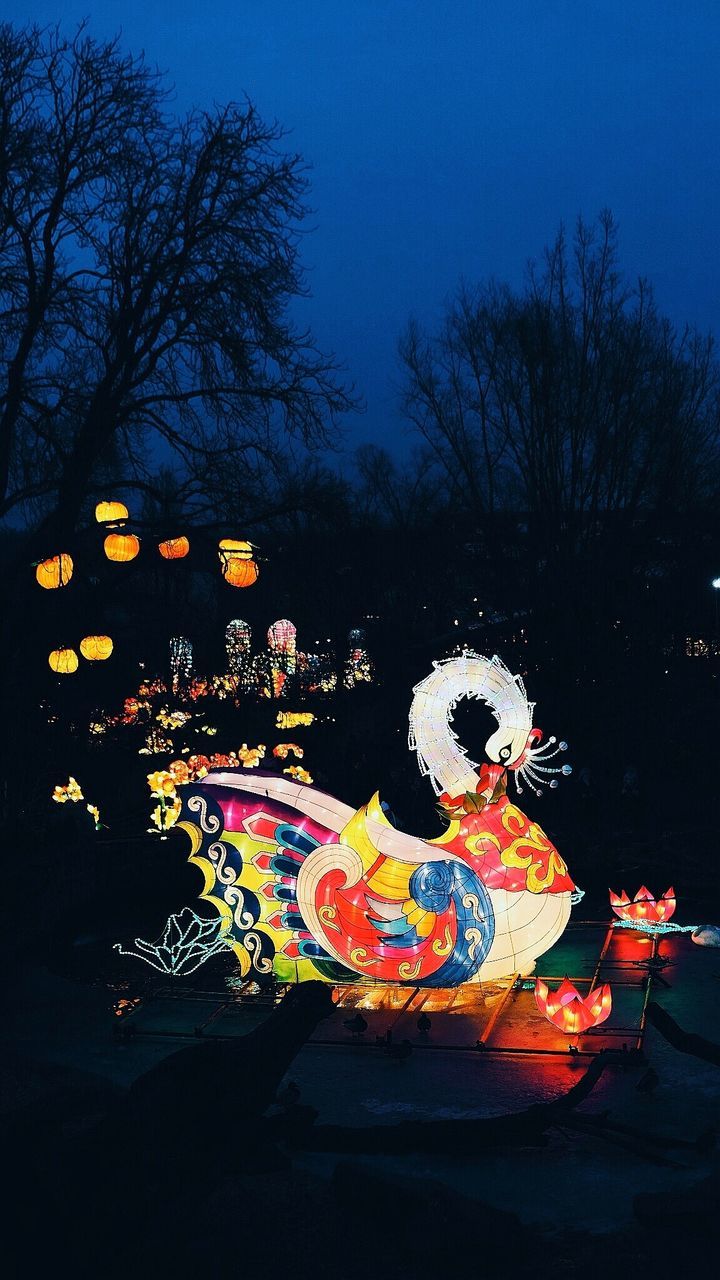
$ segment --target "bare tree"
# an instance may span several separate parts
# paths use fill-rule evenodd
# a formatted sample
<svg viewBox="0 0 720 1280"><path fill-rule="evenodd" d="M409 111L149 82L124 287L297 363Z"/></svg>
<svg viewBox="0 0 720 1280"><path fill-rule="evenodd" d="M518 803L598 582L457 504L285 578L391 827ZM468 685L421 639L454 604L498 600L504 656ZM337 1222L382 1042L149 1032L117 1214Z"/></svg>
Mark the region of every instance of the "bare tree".
<svg viewBox="0 0 720 1280"><path fill-rule="evenodd" d="M399 347L405 373L404 410L435 454L451 499L473 513L481 525L502 507L526 511L546 545L579 549L618 514L626 521L642 511L662 505L686 506L706 493L709 468L717 476L720 381L712 340L688 328L679 335L657 311L647 281L628 284L617 267L616 228L608 212L591 228L579 220L571 249L561 231L539 267L530 267L525 288L519 294L496 284L461 289L437 337L427 337L412 323Z"/></svg>
<svg viewBox="0 0 720 1280"><path fill-rule="evenodd" d="M307 180L299 157L282 152L280 127L262 121L251 104L231 105L178 120L169 115L163 81L138 58L121 53L117 40L96 43L82 27L75 37L0 26L0 513L40 520L54 535L74 528L86 498L108 481L151 491L160 461L171 456L194 492L209 468L243 468L245 457L275 448L277 429L308 443L325 442L337 415L350 406L350 397L338 383L333 362L316 351L309 335L296 331L288 317L288 302L305 290L297 254Z"/></svg>
<svg viewBox="0 0 720 1280"><path fill-rule="evenodd" d="M396 530L405 531L422 528L433 516L437 509L437 486L433 474L433 458L429 451L417 451L402 464L379 445L365 444L358 448L355 459L360 482L357 494L361 510L382 527L392 526Z"/></svg>

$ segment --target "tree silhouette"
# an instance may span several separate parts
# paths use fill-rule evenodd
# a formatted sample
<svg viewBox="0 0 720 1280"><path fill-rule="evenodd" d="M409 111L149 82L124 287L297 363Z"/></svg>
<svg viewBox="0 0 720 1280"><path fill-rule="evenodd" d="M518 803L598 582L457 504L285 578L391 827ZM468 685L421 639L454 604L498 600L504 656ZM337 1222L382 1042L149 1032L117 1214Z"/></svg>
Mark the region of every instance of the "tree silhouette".
<svg viewBox="0 0 720 1280"><path fill-rule="evenodd" d="M242 468L246 460L275 449L278 429L307 443L325 442L337 415L351 404L333 366L288 319L288 302L305 291L298 261L299 228L305 212L306 177L300 157L283 153L279 125L264 123L248 102L174 118L162 78L140 59L121 52L117 41L97 42L82 28L68 41L57 30L0 28L0 515L40 524L49 537L73 530L86 498L109 484L152 491L159 462L171 457L182 474L199 482L209 469Z"/></svg>
<svg viewBox="0 0 720 1280"><path fill-rule="evenodd" d="M563 556L576 555L618 516L626 528L642 510L672 507L684 509L706 496L717 478L720 413L720 374L711 339L688 329L679 334L657 311L648 282L627 283L618 269L616 227L606 211L592 227L579 221L571 248L562 230L538 267L530 267L524 289L518 293L498 283L461 288L438 335L428 337L413 323L400 343L406 413L435 455L450 500L471 513L486 530L499 510L521 510L529 516L539 552L552 555L562 544Z"/></svg>

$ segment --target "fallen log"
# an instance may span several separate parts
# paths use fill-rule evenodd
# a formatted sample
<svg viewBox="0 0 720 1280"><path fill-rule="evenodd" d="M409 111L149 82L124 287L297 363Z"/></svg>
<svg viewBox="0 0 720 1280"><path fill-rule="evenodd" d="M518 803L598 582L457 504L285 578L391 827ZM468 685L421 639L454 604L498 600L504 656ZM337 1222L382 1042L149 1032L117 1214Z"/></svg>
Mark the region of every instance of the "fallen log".
<svg viewBox="0 0 720 1280"><path fill-rule="evenodd" d="M510 1145L543 1145L547 1129L558 1122L589 1095L608 1065L627 1065L627 1054L609 1051L598 1055L584 1074L569 1091L548 1103L536 1104L520 1112L487 1119L435 1121L406 1121L393 1125L377 1125L361 1128L333 1125L299 1126L286 1134L290 1145L312 1151L336 1151L359 1154L400 1154L419 1151L437 1154L473 1154L480 1148Z"/></svg>
<svg viewBox="0 0 720 1280"><path fill-rule="evenodd" d="M205 1040L172 1053L139 1077L132 1086L118 1115L122 1125L142 1134L144 1146L154 1144L167 1155L166 1143L181 1140L186 1150L201 1148L208 1154L212 1148L229 1149L236 1142L245 1150L252 1134L256 1133L286 1071L319 1022L335 1011L330 989L325 983L311 981L291 988L265 1021L247 1035L231 1040Z"/></svg>
<svg viewBox="0 0 720 1280"><path fill-rule="evenodd" d="M255 1031L232 1040L201 1041L171 1054L142 1075L96 1127L71 1141L55 1133L36 1135L19 1176L13 1169L13 1211L32 1273L39 1273L37 1250L47 1242L53 1253L41 1256L46 1269L61 1257L67 1271L81 1276L186 1275L185 1260L173 1251L175 1238L183 1239L176 1222L191 1223L197 1197L209 1194L226 1169L274 1167L278 1160L266 1138L264 1114L294 1057L320 1021L335 1011L329 986L319 981L295 986ZM35 1204L43 1205L43 1231L37 1231Z"/></svg>
<svg viewBox="0 0 720 1280"><path fill-rule="evenodd" d="M651 1001L647 1007L647 1019L672 1046L681 1052L686 1053L720 1067L720 1045L696 1034L687 1032L657 1003Z"/></svg>

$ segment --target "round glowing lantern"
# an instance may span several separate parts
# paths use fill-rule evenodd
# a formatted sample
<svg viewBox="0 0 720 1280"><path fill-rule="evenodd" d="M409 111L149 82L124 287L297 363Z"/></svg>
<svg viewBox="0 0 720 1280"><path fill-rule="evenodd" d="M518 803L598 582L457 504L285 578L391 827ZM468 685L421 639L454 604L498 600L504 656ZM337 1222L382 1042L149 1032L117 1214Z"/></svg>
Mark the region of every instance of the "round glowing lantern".
<svg viewBox="0 0 720 1280"><path fill-rule="evenodd" d="M53 671L58 674L71 674L77 671L79 664L78 656L74 649L70 648L61 648L52 651L49 655L48 660L50 666Z"/></svg>
<svg viewBox="0 0 720 1280"><path fill-rule="evenodd" d="M140 548L140 540L135 534L111 533L105 538L104 547L105 553L108 559L115 562L127 562L132 560L138 555Z"/></svg>
<svg viewBox="0 0 720 1280"><path fill-rule="evenodd" d="M253 552L252 544L244 540L226 538L219 541L219 555L220 559L223 564L233 559L238 559L251 560Z"/></svg>
<svg viewBox="0 0 720 1280"><path fill-rule="evenodd" d="M110 636L104 635L91 635L83 638L80 643L80 651L83 657L89 661L102 661L108 659L111 655L113 651L113 642Z"/></svg>
<svg viewBox="0 0 720 1280"><path fill-rule="evenodd" d="M219 541L218 552L224 578L231 586L244 588L253 585L259 574L258 566L252 558L253 554L252 544L245 540L225 538Z"/></svg>
<svg viewBox="0 0 720 1280"><path fill-rule="evenodd" d="M223 575L227 583L234 587L246 588L251 586L256 582L259 572L256 562L252 560L240 559L234 559L227 562L223 569Z"/></svg>
<svg viewBox="0 0 720 1280"><path fill-rule="evenodd" d="M67 585L73 573L73 561L69 554L61 553L38 564L36 568L36 578L41 587L48 589L55 589Z"/></svg>
<svg viewBox="0 0 720 1280"><path fill-rule="evenodd" d="M188 554L190 547L189 541L187 537L182 536L175 538L167 539L159 544L158 549L162 557L167 560L173 560L183 558Z"/></svg>
<svg viewBox="0 0 720 1280"><path fill-rule="evenodd" d="M129 514L127 507L123 503L109 499L108 501L102 501L96 505L95 512L95 517L97 522L105 525L110 528L120 527L127 521Z"/></svg>

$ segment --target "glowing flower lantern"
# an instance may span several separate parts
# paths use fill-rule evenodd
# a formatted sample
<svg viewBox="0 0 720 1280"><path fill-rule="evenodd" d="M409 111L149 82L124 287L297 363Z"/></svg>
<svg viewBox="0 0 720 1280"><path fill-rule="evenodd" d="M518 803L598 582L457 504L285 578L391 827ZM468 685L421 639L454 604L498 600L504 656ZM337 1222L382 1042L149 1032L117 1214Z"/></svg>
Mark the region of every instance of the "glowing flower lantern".
<svg viewBox="0 0 720 1280"><path fill-rule="evenodd" d="M253 585L258 578L259 570L257 565L253 558L253 551L252 544L244 540L226 538L219 541L218 552L224 578L232 586L243 588Z"/></svg>
<svg viewBox="0 0 720 1280"><path fill-rule="evenodd" d="M97 522L104 525L108 528L117 528L122 526L126 522L129 517L128 509L123 503L113 500L106 500L98 503L95 509L95 518Z"/></svg>
<svg viewBox="0 0 720 1280"><path fill-rule="evenodd" d="M298 781L304 784L312 784L313 778L309 772L302 767L298 766L289 766L283 770L284 773L290 775Z"/></svg>
<svg viewBox="0 0 720 1280"><path fill-rule="evenodd" d="M638 924L658 925L667 922L674 913L677 905L674 888L669 887L659 900L652 895L646 886L641 886L631 901L624 889L619 896L611 890L609 892L610 904L613 910L621 920Z"/></svg>
<svg viewBox="0 0 720 1280"><path fill-rule="evenodd" d="M80 643L80 651L82 656L89 661L103 661L109 658L113 651L113 642L110 636L104 635L91 635L83 638Z"/></svg>
<svg viewBox="0 0 720 1280"><path fill-rule="evenodd" d="M280 759L287 759L291 752L297 759L302 759L304 755L303 748L297 744L292 742L283 742L274 746L272 752L273 756Z"/></svg>
<svg viewBox="0 0 720 1280"><path fill-rule="evenodd" d="M296 712L282 711L277 713L276 720L276 728L281 730L310 725L314 722L315 716L313 712Z"/></svg>
<svg viewBox="0 0 720 1280"><path fill-rule="evenodd" d="M73 561L70 555L66 553L61 553L45 560L36 566L36 578L40 586L46 589L56 589L67 585L73 574Z"/></svg>
<svg viewBox="0 0 720 1280"><path fill-rule="evenodd" d="M140 552L140 540L135 534L111 533L105 538L104 547L106 556L109 560L122 563L132 561Z"/></svg>
<svg viewBox="0 0 720 1280"><path fill-rule="evenodd" d="M183 558L188 555L190 547L188 537L182 536L175 538L167 539L159 544L158 549L162 557L167 560L174 560Z"/></svg>
<svg viewBox="0 0 720 1280"><path fill-rule="evenodd" d="M555 992L551 992L546 983L537 978L535 985L535 997L538 1008L550 1022L566 1034L573 1035L579 1034L602 1023L610 1014L612 1007L612 998L610 984L604 984L590 991L584 998L566 976Z"/></svg>
<svg viewBox="0 0 720 1280"><path fill-rule="evenodd" d="M54 673L61 674L71 674L77 671L79 664L78 656L75 650L71 648L61 648L52 651L49 655L48 662Z"/></svg>

